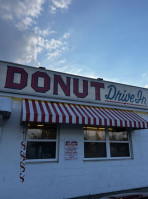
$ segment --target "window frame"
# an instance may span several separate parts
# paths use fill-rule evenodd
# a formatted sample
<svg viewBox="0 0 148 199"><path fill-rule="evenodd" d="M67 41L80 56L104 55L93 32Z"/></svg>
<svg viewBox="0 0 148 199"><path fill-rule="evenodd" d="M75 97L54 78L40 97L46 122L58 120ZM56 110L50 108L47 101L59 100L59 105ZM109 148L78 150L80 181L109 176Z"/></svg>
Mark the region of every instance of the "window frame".
<svg viewBox="0 0 148 199"><path fill-rule="evenodd" d="M128 140L126 141L111 141L109 138L109 128L111 127L106 126L105 129L105 138L107 138L103 141L104 140L89 140L89 141L84 139L84 127L83 128L83 142L84 140L83 144L86 142L99 142L103 143L102 142L106 143L106 157L89 158L87 158L84 157L85 156L85 152L84 145L83 146L83 150L84 154L83 155L83 160L89 161L94 160L116 160L120 159L118 160L125 159L132 159L133 157L132 141L131 132L133 131L129 128L126 128L128 136ZM111 154L110 143L128 143L129 147L129 153L130 155L126 157L127 156L123 157L111 157ZM90 126L85 126L86 127L92 127ZM101 127L100 125L98 128ZM94 127L93 125L92 128ZM113 126L112 128L114 128Z"/></svg>
<svg viewBox="0 0 148 199"><path fill-rule="evenodd" d="M56 143L56 147L55 158L50 159L46 158L48 159L27 159L26 157L26 161L27 163L40 162L57 162L59 159L58 160L59 156L59 151L58 153L59 147L59 126L58 124L54 124L56 125L56 139L27 139L28 126L27 124L26 133L26 156L27 154L27 142L54 142Z"/></svg>

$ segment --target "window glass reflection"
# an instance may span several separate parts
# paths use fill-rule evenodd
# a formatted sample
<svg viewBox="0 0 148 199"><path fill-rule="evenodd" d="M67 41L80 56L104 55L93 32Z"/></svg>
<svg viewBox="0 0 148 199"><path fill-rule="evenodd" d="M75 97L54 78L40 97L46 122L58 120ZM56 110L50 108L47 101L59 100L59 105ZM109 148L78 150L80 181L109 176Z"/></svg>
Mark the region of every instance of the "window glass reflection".
<svg viewBox="0 0 148 199"><path fill-rule="evenodd" d="M128 141L128 131L127 133L126 129L118 128L109 128L109 139L112 141Z"/></svg>
<svg viewBox="0 0 148 199"><path fill-rule="evenodd" d="M127 143L110 143L111 155L111 157L129 157L130 155L129 148L129 144Z"/></svg>
<svg viewBox="0 0 148 199"><path fill-rule="evenodd" d="M26 158L29 159L52 159L56 157L56 142L29 142L27 143Z"/></svg>
<svg viewBox="0 0 148 199"><path fill-rule="evenodd" d="M93 128L89 127L85 127L84 130L84 139L87 140L104 140L105 142L105 128L94 128L96 127Z"/></svg>
<svg viewBox="0 0 148 199"><path fill-rule="evenodd" d="M42 126L36 126L36 127L33 125L28 127L27 138L28 140L33 139L56 139L56 126L52 126L48 125L44 126L40 127Z"/></svg>
<svg viewBox="0 0 148 199"><path fill-rule="evenodd" d="M106 143L101 143L97 142L99 143L93 142L85 142L84 145L84 157L87 158L101 158L106 157Z"/></svg>

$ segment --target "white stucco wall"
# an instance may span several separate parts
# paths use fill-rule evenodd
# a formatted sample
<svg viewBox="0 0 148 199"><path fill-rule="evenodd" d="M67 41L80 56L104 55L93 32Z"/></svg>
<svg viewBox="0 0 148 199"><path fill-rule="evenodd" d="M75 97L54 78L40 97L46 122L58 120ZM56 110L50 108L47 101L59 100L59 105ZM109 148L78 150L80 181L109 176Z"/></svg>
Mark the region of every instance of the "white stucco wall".
<svg viewBox="0 0 148 199"><path fill-rule="evenodd" d="M59 144L59 158L58 162L26 163L25 180L22 184L19 178L20 168L20 149L22 138L22 128L20 125L21 100L13 99L12 108L12 113L10 119L4 121L0 143L0 198L7 199L21 198L22 199L30 199L34 198L39 199L63 199L90 194L95 194L114 191L148 186L148 130L137 130L132 133L132 139L134 159L128 160L83 161L83 153L84 149L83 144L83 134L82 127L65 125L60 125ZM78 140L78 160L64 160L64 144L65 140Z"/></svg>

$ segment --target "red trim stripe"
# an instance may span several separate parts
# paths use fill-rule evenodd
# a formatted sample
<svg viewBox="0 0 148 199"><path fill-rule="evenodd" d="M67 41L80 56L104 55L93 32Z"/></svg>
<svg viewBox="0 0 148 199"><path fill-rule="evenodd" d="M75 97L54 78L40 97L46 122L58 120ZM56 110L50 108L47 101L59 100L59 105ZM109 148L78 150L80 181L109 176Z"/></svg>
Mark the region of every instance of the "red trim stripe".
<svg viewBox="0 0 148 199"><path fill-rule="evenodd" d="M62 123L66 123L66 116L61 107L58 102L57 104L56 102L56 104L58 107L58 108L62 114Z"/></svg>
<svg viewBox="0 0 148 199"><path fill-rule="evenodd" d="M45 122L45 114L42 103L41 101L37 102L39 103L39 105L41 112L41 122Z"/></svg>
<svg viewBox="0 0 148 199"><path fill-rule="evenodd" d="M37 119L38 115L36 105L34 100L32 100L32 104L34 112L34 122L37 122Z"/></svg>
<svg viewBox="0 0 148 199"><path fill-rule="evenodd" d="M48 119L49 123L52 123L52 113L47 102L45 102L45 105L48 112L49 120Z"/></svg>
<svg viewBox="0 0 148 199"><path fill-rule="evenodd" d="M134 124L135 128L141 128L141 125L139 121L131 114L130 113L129 111L124 111L124 112L127 116L128 117L133 121L134 121Z"/></svg>
<svg viewBox="0 0 148 199"><path fill-rule="evenodd" d="M109 109L104 109L106 108L102 109L100 110L102 110L111 118L112 122L113 127L114 126L117 126L117 121L113 114L112 115ZM114 125L113 125L113 121L114 121Z"/></svg>
<svg viewBox="0 0 148 199"><path fill-rule="evenodd" d="M99 108L95 109L99 112L97 113L101 113L99 114L102 115L105 121L105 126L106 126L112 126L112 121L106 114L103 110L104 109ZM109 124L107 125L107 121L109 121ZM107 118L107 119L106 120L106 118Z"/></svg>
<svg viewBox="0 0 148 199"><path fill-rule="evenodd" d="M101 116L101 122L103 126L107 126L107 120L104 116L103 114L102 116L102 114L98 107L92 107L92 109L96 112L98 116ZM104 120L104 125L103 123ZM103 120L103 121L102 122L102 120Z"/></svg>
<svg viewBox="0 0 148 199"><path fill-rule="evenodd" d="M96 116L95 118L91 112L90 107L82 106L81 107L87 116L88 117L90 117L91 116L93 120L93 123L90 125L96 125ZM88 113L89 113L89 114L88 115ZM90 119L91 121L91 118Z"/></svg>
<svg viewBox="0 0 148 199"><path fill-rule="evenodd" d="M81 109L78 105L74 105L75 108L80 115L81 115L82 119L82 124L84 124L82 125L87 124L86 120L86 116L85 115ZM89 124L89 118L87 116L88 120L88 124Z"/></svg>
<svg viewBox="0 0 148 199"><path fill-rule="evenodd" d="M72 104L68 105L71 110L74 114L76 118L76 124L80 124L79 121L79 117L76 112L72 106Z"/></svg>
<svg viewBox="0 0 148 199"><path fill-rule="evenodd" d="M69 111L65 104L62 104L63 107L69 116L69 123L72 124L72 116Z"/></svg>
<svg viewBox="0 0 148 199"><path fill-rule="evenodd" d="M26 113L26 121L29 122L30 120L30 112L29 103L27 99L25 99Z"/></svg>
<svg viewBox="0 0 148 199"><path fill-rule="evenodd" d="M56 123L59 123L59 115L55 107L53 102L50 103L55 113L56 117Z"/></svg>
<svg viewBox="0 0 148 199"><path fill-rule="evenodd" d="M123 119L121 117L120 118L118 114L116 114L116 112L111 109L108 110L112 113L110 114L114 115L117 119L118 117L118 119L120 123L120 124L119 126L117 122L117 126L123 127L124 126L123 123Z"/></svg>
<svg viewBox="0 0 148 199"><path fill-rule="evenodd" d="M138 118L134 113L134 112L129 113L131 112L128 113L132 115L132 117L133 117L138 121L140 128L145 128L145 122L144 121L140 121L142 120Z"/></svg>
<svg viewBox="0 0 148 199"><path fill-rule="evenodd" d="M124 115L120 114L119 110L116 109L111 111L113 112L117 115L118 115L119 118L121 122L119 123L122 123L121 127L131 127L131 125L129 126L127 122L128 121L124 119L126 118L122 116ZM123 120L125 124L124 126L123 124ZM129 123L130 125L130 122Z"/></svg>
<svg viewBox="0 0 148 199"><path fill-rule="evenodd" d="M132 124L132 122L135 122L133 121L129 118L128 118L123 110L115 110L119 113L120 117L123 117L126 124L126 127L134 127ZM129 121L129 126L127 125L127 121Z"/></svg>
<svg viewBox="0 0 148 199"><path fill-rule="evenodd" d="M102 117L101 119L100 115L97 114L93 108L94 107L90 107L90 112L91 110L96 117L96 119L97 117L99 121L99 125L102 126L103 125L102 121Z"/></svg>
<svg viewBox="0 0 148 199"><path fill-rule="evenodd" d="M109 119L109 121L110 125L108 126L113 126L113 121L111 117L105 112L105 109L101 108L98 109Z"/></svg>
<svg viewBox="0 0 148 199"><path fill-rule="evenodd" d="M142 122L143 126L143 128L148 128L148 122L144 119L142 118L137 114L133 112L132 113L136 118Z"/></svg>

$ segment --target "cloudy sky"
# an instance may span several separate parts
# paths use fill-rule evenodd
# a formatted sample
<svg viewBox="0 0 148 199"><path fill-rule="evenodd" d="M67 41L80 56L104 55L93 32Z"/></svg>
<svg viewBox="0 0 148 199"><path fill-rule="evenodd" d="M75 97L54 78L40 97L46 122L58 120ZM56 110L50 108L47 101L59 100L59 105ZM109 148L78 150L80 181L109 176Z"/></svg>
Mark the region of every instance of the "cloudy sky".
<svg viewBox="0 0 148 199"><path fill-rule="evenodd" d="M0 0L0 59L3 60L33 66L43 66L47 69L97 78L100 77L106 80L114 81L144 87L148 87L148 0Z"/></svg>

